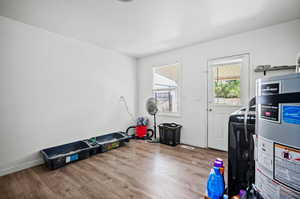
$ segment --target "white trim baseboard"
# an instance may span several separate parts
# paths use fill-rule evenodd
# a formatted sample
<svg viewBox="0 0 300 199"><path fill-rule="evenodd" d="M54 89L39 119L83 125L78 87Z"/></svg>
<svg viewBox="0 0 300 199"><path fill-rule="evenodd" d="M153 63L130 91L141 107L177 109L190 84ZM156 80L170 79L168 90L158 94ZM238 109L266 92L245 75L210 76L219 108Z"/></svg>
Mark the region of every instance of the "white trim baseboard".
<svg viewBox="0 0 300 199"><path fill-rule="evenodd" d="M17 165L12 166L7 168L0 168L0 176L2 176L12 173L22 170L33 167L33 166L37 166L38 165L43 164L43 159L41 158L38 159L26 162L21 163Z"/></svg>

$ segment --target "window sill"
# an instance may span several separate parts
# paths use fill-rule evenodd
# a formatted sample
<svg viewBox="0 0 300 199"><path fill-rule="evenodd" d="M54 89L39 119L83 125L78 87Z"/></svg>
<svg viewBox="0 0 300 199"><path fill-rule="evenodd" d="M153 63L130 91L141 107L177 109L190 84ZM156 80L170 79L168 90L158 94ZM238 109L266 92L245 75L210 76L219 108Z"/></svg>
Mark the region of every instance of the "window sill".
<svg viewBox="0 0 300 199"><path fill-rule="evenodd" d="M177 117L177 118L181 117L181 114L177 113L158 113L157 116L162 117Z"/></svg>
<svg viewBox="0 0 300 199"><path fill-rule="evenodd" d="M242 105L235 105L221 104L214 104L215 107L231 107L236 108L234 107L238 108L244 106Z"/></svg>

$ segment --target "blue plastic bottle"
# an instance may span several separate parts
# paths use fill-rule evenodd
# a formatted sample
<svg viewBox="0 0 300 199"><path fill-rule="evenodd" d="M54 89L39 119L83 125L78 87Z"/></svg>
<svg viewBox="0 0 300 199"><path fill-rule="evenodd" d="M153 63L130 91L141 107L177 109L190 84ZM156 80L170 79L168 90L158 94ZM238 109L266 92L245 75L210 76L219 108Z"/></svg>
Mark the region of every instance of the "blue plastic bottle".
<svg viewBox="0 0 300 199"><path fill-rule="evenodd" d="M223 176L220 171L220 168L214 166L210 173L207 184L207 187L208 197L212 199L221 199L223 196L225 187L223 179Z"/></svg>

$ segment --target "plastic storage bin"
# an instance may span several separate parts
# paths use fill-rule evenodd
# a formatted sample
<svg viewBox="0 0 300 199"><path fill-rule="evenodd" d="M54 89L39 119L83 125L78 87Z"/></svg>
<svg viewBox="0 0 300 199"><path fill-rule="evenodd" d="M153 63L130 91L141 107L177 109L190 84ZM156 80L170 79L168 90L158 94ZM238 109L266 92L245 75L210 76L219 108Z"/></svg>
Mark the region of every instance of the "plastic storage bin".
<svg viewBox="0 0 300 199"><path fill-rule="evenodd" d="M40 151L45 161L46 165L49 169L54 169L62 167L70 163L80 160L88 158L90 153L90 147L85 142L81 141L71 143L62 145L49 148Z"/></svg>
<svg viewBox="0 0 300 199"><path fill-rule="evenodd" d="M159 129L160 143L169 145L174 146L181 143L180 142L181 130L182 126L178 124L174 123L163 123L159 125Z"/></svg>
<svg viewBox="0 0 300 199"><path fill-rule="evenodd" d="M89 145L90 149L89 152L90 150L90 156L95 155L101 152L100 147L100 145L96 142L96 138L94 137L95 138L86 139L88 140L83 140L85 143Z"/></svg>
<svg viewBox="0 0 300 199"><path fill-rule="evenodd" d="M129 142L129 136L122 132L115 132L117 133L113 133L96 137L96 143L100 146L99 148L99 152L105 152L125 145L125 142Z"/></svg>

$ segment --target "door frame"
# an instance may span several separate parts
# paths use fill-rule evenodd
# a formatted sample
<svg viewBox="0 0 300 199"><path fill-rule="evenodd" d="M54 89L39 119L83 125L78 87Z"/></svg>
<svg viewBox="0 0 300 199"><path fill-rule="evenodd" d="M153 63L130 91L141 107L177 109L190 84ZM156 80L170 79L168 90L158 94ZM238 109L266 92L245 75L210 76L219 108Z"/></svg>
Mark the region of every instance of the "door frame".
<svg viewBox="0 0 300 199"><path fill-rule="evenodd" d="M235 57L244 56L248 56L248 72L247 76L248 80L248 84L247 93L248 97L250 97L251 85L251 76L252 72L251 67L251 53L248 51L244 52L233 54L227 56L217 57L207 59L206 68L206 103L205 107L206 113L206 123L205 121L206 128L206 148L208 148L208 144L209 124L209 110L208 112L209 107L208 102L209 104L209 80L210 80L208 76L209 76L209 72L210 62L214 61L214 60L231 58Z"/></svg>

